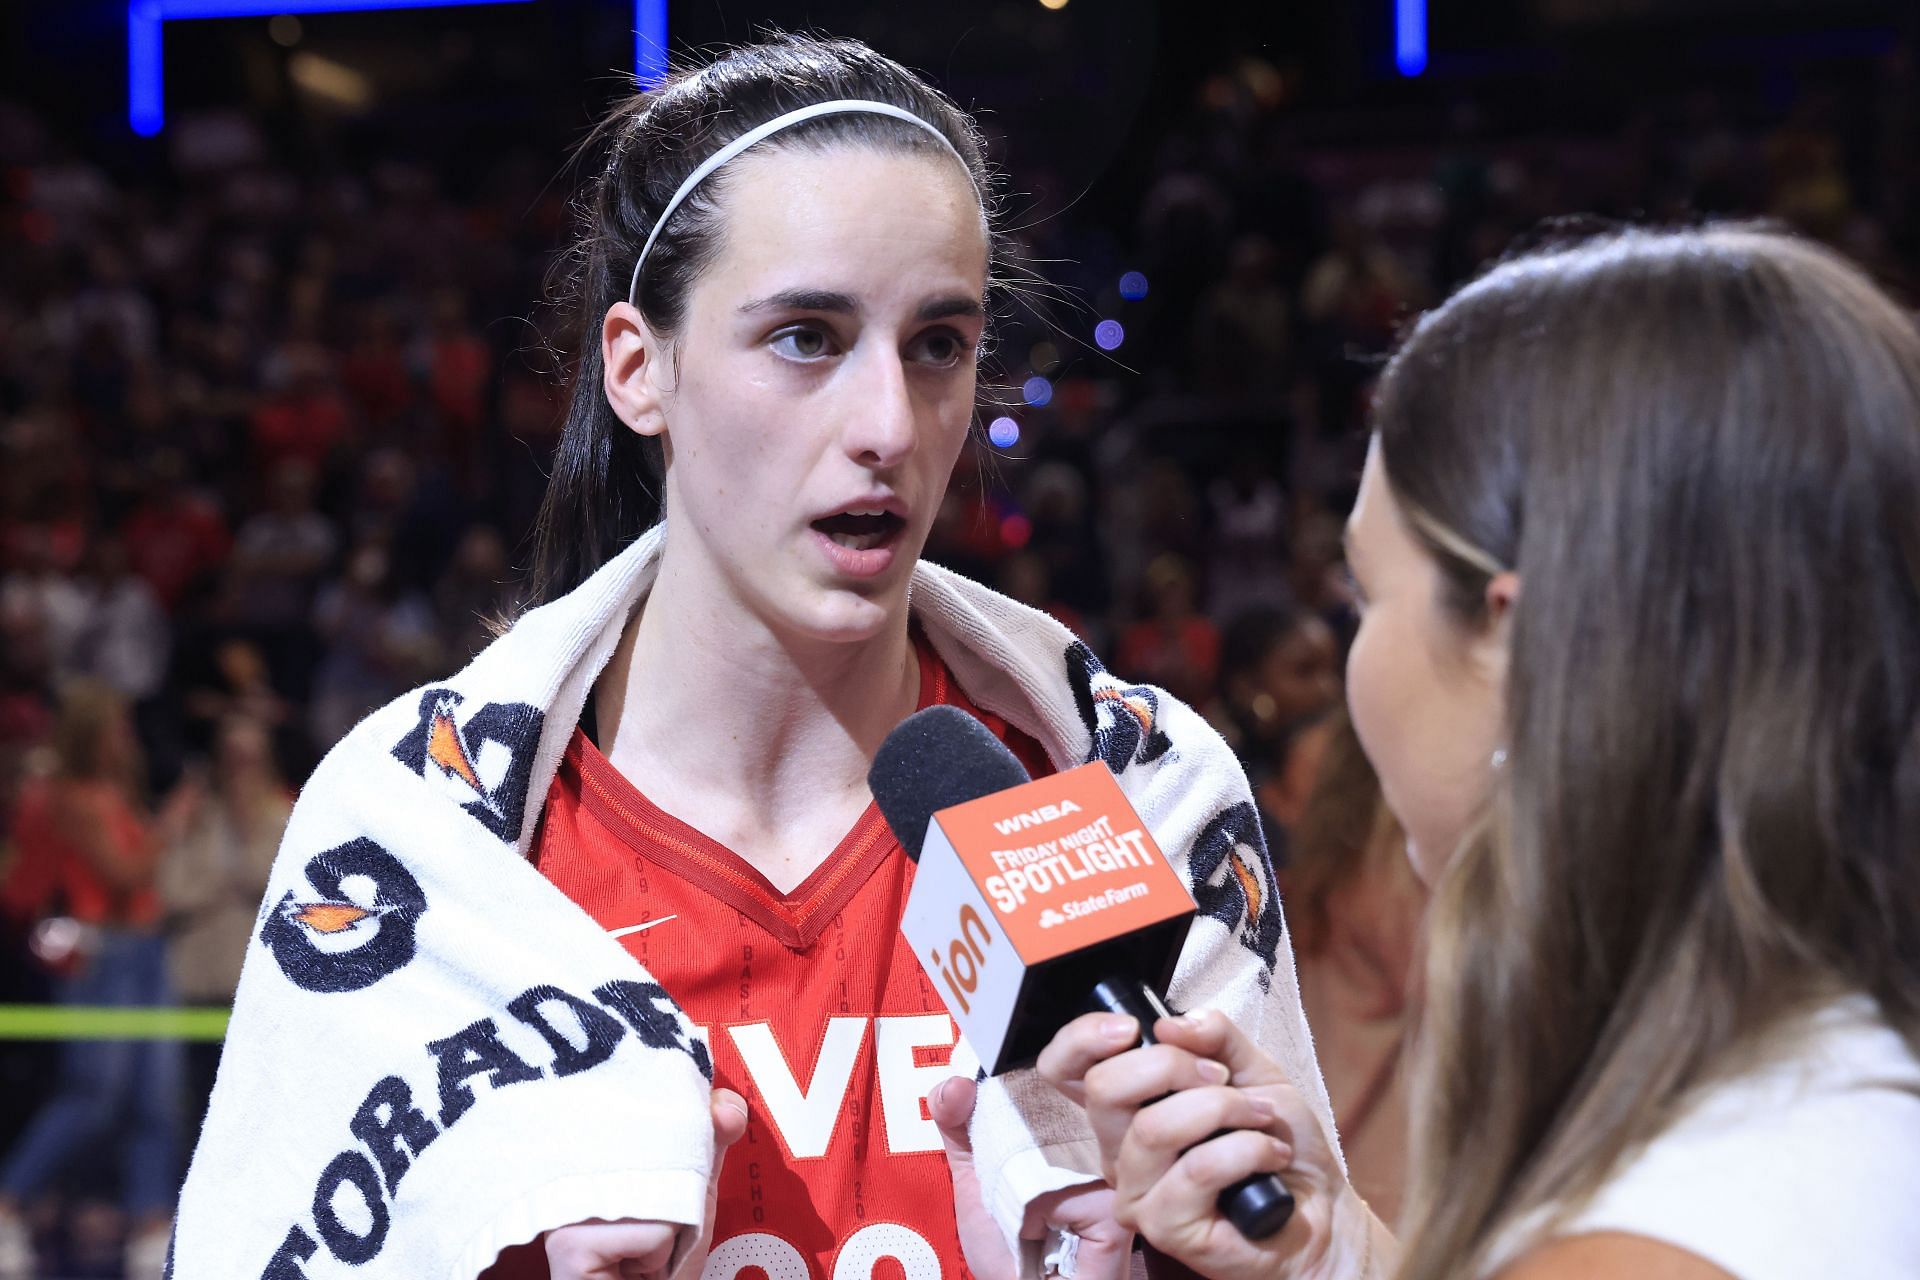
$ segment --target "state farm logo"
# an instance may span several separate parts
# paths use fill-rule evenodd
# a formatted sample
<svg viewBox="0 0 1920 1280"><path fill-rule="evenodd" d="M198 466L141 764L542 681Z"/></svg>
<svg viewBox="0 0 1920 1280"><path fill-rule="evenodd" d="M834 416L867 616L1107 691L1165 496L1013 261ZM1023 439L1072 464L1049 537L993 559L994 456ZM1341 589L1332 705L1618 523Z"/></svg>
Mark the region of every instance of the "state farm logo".
<svg viewBox="0 0 1920 1280"><path fill-rule="evenodd" d="M1038 924L1043 929L1049 929L1067 922L1067 917L1053 908L1046 908L1039 917Z"/></svg>

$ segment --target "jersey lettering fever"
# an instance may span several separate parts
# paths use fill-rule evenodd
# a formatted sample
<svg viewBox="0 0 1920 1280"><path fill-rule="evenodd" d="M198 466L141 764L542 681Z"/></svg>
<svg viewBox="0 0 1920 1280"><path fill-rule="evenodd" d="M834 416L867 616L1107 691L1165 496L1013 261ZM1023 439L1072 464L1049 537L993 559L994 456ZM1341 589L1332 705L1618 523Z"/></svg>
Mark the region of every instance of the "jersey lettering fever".
<svg viewBox="0 0 1920 1280"><path fill-rule="evenodd" d="M959 1280L966 1275L957 1239L949 1173L924 1095L948 1074L958 1029L897 928L915 870L873 805L805 882L784 895L737 855L656 807L617 771L583 733L576 732L549 793L536 853L540 871L622 941L706 1032L718 1083L738 1091L749 1103L749 1130L725 1157L708 1280ZM920 641L921 707L947 702L974 714L1007 743L1037 777L1053 771L1037 743L968 704L937 657Z"/></svg>

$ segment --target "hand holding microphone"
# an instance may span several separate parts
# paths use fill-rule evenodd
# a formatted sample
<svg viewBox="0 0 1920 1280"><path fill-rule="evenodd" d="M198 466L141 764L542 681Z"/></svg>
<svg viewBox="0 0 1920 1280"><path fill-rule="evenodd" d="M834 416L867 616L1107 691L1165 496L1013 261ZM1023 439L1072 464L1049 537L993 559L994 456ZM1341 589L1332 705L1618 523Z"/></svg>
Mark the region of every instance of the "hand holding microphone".
<svg viewBox="0 0 1920 1280"><path fill-rule="evenodd" d="M977 720L953 707L933 707L907 718L882 744L869 775L869 786L902 847L921 864L900 926L987 1070L996 1073L1034 1060L1062 1027L1090 1008L1132 1016L1135 1038L1153 1039L1168 982L1196 907L1105 767L1095 763L1034 783L1012 753ZM1218 1191L1219 1210L1251 1240L1281 1232L1295 1207L1286 1189L1270 1172L1255 1171Z"/></svg>
<svg viewBox="0 0 1920 1280"><path fill-rule="evenodd" d="M1153 1044L1139 1048L1134 1022L1108 1014L1089 1014L1065 1026L1041 1054L1037 1068L1051 1084L1085 1107L1100 1147L1103 1175L1114 1190L1114 1216L1164 1253L1212 1280L1356 1280L1392 1272L1392 1240L1351 1188L1312 1110L1277 1065L1227 1019L1214 1011L1157 1021ZM1281 1231L1255 1239L1229 1222L1218 1203L1224 1191L1253 1177L1282 1175L1299 1206Z"/></svg>

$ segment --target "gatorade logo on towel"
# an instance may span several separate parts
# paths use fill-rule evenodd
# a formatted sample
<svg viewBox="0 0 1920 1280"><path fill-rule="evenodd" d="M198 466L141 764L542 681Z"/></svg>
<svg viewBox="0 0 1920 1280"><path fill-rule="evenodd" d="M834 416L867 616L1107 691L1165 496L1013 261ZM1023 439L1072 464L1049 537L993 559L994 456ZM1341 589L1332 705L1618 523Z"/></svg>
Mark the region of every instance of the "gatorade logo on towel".
<svg viewBox="0 0 1920 1280"><path fill-rule="evenodd" d="M390 853L371 839L362 837L313 856L303 870L311 891L288 891L267 912L259 935L287 977L304 990L335 993L362 990L406 965L415 955L417 921L427 908L427 898L414 876Z"/></svg>

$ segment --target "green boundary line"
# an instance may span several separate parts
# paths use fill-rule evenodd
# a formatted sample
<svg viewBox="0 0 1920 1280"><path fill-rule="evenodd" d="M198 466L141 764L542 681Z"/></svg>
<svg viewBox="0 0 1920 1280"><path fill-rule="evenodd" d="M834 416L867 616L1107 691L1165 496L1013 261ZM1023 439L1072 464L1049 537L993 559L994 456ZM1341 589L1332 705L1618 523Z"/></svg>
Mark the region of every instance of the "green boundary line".
<svg viewBox="0 0 1920 1280"><path fill-rule="evenodd" d="M139 1008L33 1005L0 1005L0 1041L83 1040L169 1040L218 1041L224 1038L230 1014L225 1008Z"/></svg>

